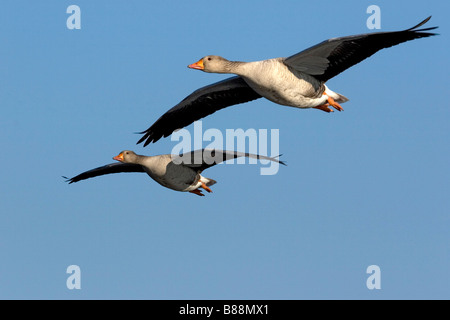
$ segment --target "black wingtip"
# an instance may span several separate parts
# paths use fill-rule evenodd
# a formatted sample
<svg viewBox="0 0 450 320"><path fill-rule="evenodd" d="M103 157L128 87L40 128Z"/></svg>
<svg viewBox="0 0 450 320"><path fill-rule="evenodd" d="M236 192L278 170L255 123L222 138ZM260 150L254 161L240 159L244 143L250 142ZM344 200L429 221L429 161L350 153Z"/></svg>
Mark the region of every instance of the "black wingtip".
<svg viewBox="0 0 450 320"><path fill-rule="evenodd" d="M433 30L438 28L438 26L432 27L416 30L418 28L422 26L428 22L431 18L432 17L431 15L425 19L421 22L415 26L406 30L407 31L412 31L421 32L426 31ZM436 34L431 34L434 35L438 35Z"/></svg>
<svg viewBox="0 0 450 320"><path fill-rule="evenodd" d="M284 154L278 154L280 155L273 157L276 159L277 159L280 164L287 166L286 162L278 159Z"/></svg>
<svg viewBox="0 0 450 320"><path fill-rule="evenodd" d="M135 134L143 134L143 135L138 141L136 144L139 144L145 141L145 143L144 146L145 146L147 142L151 136L152 135L151 128L149 128L145 130L140 132L135 132ZM144 140L148 140L146 141Z"/></svg>
<svg viewBox="0 0 450 320"><path fill-rule="evenodd" d="M431 15L425 19L418 24L413 27L412 27L406 30L408 30L408 31L416 29L428 22L431 18L432 17Z"/></svg>
<svg viewBox="0 0 450 320"><path fill-rule="evenodd" d="M73 178L69 178L65 176L63 176L61 177L66 180L63 182L65 182L69 184L73 183L73 181L74 183Z"/></svg>
<svg viewBox="0 0 450 320"><path fill-rule="evenodd" d="M143 147L145 147L152 142L150 139L148 139L144 142Z"/></svg>
<svg viewBox="0 0 450 320"><path fill-rule="evenodd" d="M144 135L144 136L140 138L136 144L140 144L141 143L146 139L146 135ZM143 133L138 133L141 134Z"/></svg>
<svg viewBox="0 0 450 320"><path fill-rule="evenodd" d="M144 142L143 147L145 147L149 144L153 142L155 142L160 139L157 139L155 138L153 132L149 131L150 129L145 130L147 131L140 132L137 134L144 134L138 141L136 144L140 144L140 143Z"/></svg>

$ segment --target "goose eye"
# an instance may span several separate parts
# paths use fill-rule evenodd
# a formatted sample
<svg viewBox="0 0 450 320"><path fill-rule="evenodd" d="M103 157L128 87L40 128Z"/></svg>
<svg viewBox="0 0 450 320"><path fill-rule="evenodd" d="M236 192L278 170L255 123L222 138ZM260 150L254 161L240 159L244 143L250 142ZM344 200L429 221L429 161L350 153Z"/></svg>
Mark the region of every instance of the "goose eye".
<svg viewBox="0 0 450 320"><path fill-rule="evenodd" d="M206 60L210 61L211 59L211 57L207 57L209 58Z"/></svg>

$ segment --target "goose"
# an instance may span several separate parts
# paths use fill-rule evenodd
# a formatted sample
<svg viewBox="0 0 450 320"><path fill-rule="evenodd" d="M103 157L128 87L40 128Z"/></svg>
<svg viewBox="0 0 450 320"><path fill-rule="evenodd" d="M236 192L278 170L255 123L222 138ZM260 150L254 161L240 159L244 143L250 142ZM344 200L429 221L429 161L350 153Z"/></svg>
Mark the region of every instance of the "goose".
<svg viewBox="0 0 450 320"><path fill-rule="evenodd" d="M286 165L283 161L277 159L277 157L269 157L255 154L232 151L225 151L213 149L202 149L178 155L164 154L165 155L149 156L139 155L132 151L128 150L123 151L112 159L120 162L118 162L102 166L82 173L72 178L63 177L69 184L95 177L108 174L127 172L140 172L147 173L151 178L164 187L177 191L188 192L204 197L201 188L211 193L210 186L214 185L217 181L201 176L202 171L219 163L240 157L268 160Z"/></svg>
<svg viewBox="0 0 450 320"><path fill-rule="evenodd" d="M334 111L329 107L342 111L341 103L348 101L346 97L333 91L326 86L325 82L384 48L391 47L410 40L437 35L436 33L426 32L438 28L433 27L417 29L430 20L430 16L415 26L402 31L382 32L377 32L329 39L298 53L286 58L279 58L250 62L231 61L216 55L209 55L192 64L188 65L189 68L206 72L217 73L236 74L234 76L201 88L195 91L165 113L153 124L146 130L138 133L143 135L136 144L144 142L144 147L151 143L168 136L173 132L226 107L251 101L263 97L277 104L304 109L312 108L328 112Z"/></svg>

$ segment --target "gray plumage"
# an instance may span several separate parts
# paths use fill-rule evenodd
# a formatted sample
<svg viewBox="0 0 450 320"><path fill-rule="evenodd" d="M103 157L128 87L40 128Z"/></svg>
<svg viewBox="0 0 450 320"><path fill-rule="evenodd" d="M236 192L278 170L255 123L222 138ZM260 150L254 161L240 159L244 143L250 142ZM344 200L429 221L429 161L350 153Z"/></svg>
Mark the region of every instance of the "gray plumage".
<svg viewBox="0 0 450 320"><path fill-rule="evenodd" d="M378 51L410 40L437 35L429 31L438 27L418 29L432 18L429 17L413 27L402 31L384 32L377 32L330 39L322 42L301 52L286 58L280 58L251 62L229 61L219 56L206 56L189 67L207 72L224 73L233 73L238 75L198 89L160 117L155 123L146 130L142 132L143 136L139 139L138 144L144 142L144 146L170 135L174 130L182 128L223 108L264 97L278 104L300 108L314 108L331 113L330 106L340 111L344 109L338 104L348 101L346 97L330 90L324 83L345 70L369 57Z"/></svg>
<svg viewBox="0 0 450 320"><path fill-rule="evenodd" d="M285 166L285 163L276 158L254 154L231 151L225 151L213 149L202 149L178 155L167 154L155 156L148 156L138 155L132 151L127 150L123 151L112 159L120 161L119 163L114 163L92 169L71 178L64 177L69 184L77 182L91 178L109 174L125 172L142 172L147 173L150 177L161 185L167 188L178 191L194 193L198 195L203 195L199 189L199 187L211 192L209 187L217 182L212 179L203 177L201 174L204 170L222 162L241 157L267 160L279 163Z"/></svg>

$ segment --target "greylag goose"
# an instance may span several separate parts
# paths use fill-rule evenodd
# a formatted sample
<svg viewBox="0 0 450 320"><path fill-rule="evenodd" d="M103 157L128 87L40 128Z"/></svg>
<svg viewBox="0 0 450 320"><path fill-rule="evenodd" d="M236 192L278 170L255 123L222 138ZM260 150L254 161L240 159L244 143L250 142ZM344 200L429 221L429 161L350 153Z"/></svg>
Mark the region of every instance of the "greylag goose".
<svg viewBox="0 0 450 320"><path fill-rule="evenodd" d="M231 151L226 151L211 149L203 149L178 155L173 155L169 154L154 156L149 156L137 155L134 151L125 150L113 158L119 162L106 165L84 172L72 178L63 177L69 184L83 180L107 174L126 172L140 172L147 173L151 178L164 187L177 191L193 193L200 196L205 196L200 189L201 187L208 192L213 192L209 187L217 182L212 179L201 176L202 171L219 163L240 157L269 160L285 165L285 163L276 158L253 154Z"/></svg>
<svg viewBox="0 0 450 320"><path fill-rule="evenodd" d="M438 27L418 29L429 20L431 16L414 27L401 31L370 33L329 39L287 58L278 58L260 61L248 62L229 61L219 56L209 55L188 66L189 68L216 73L231 73L237 75L201 88L195 91L165 113L151 126L139 134L144 134L137 144L145 141L144 146L170 135L176 130L184 127L223 108L257 99L263 97L277 104L300 108L313 108L328 112L332 111L330 106L340 111L344 109L339 104L349 100L342 95L334 92L326 86L325 82L347 69L369 57L378 51L410 40L437 35L433 33L427 32Z"/></svg>

